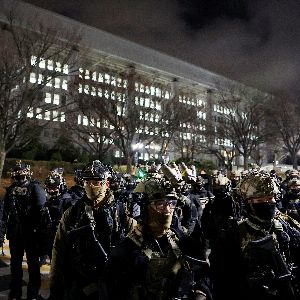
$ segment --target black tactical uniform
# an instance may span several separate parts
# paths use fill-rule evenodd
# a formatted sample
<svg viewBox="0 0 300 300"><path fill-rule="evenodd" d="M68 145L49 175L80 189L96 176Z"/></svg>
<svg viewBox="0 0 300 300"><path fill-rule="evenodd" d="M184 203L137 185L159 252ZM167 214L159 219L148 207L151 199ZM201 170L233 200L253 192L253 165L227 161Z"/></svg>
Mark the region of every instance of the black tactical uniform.
<svg viewBox="0 0 300 300"><path fill-rule="evenodd" d="M26 253L29 276L29 280L27 288L27 299L36 299L38 298L41 281L39 259L41 247L40 242L40 230L42 215L42 209L46 201L46 195L44 190L36 180L30 179L30 167L20 162L12 169L12 177L15 180L13 184L7 188L6 194L2 203L1 228L3 239L5 234L9 242L11 258L11 278L9 299L21 299L22 293L22 278L23 274L22 265L24 250Z"/></svg>
<svg viewBox="0 0 300 300"><path fill-rule="evenodd" d="M176 205L176 194L165 191L159 185L158 181L151 179L138 185L135 192L141 192L140 188L144 185L145 201L142 205L141 223L135 227L133 231L114 249L109 258L105 274L105 279L107 284L109 299L140 300L196 299L196 295L201 299L211 299L207 277L208 265L202 256L201 245L199 244L189 236L183 234L179 235L170 229L172 214ZM152 205L156 207L155 211Z"/></svg>
<svg viewBox="0 0 300 300"><path fill-rule="evenodd" d="M59 299L82 300L87 299L91 300L96 299L104 299L105 290L102 283L102 274L104 265L108 255L113 247L116 246L123 237L130 229L129 227L130 221L125 214L125 211L121 205L115 201L112 193L108 188L108 171L106 167L98 161L95 161L91 164L87 165L82 174L83 180L85 180L86 195L78 201L64 213L61 221L58 227L53 247L50 282L50 299L61 300ZM92 192L89 188L97 188ZM98 185L93 184L98 181Z"/></svg>
<svg viewBox="0 0 300 300"><path fill-rule="evenodd" d="M68 193L66 184L61 172L56 169L51 171L45 181L45 189L47 193L47 199L45 207L48 211L49 215L49 233L47 237L47 246L46 253L51 260L52 254L52 248L56 232L60 221L64 211L66 211L69 207L75 203L75 201L69 193Z"/></svg>
<svg viewBox="0 0 300 300"><path fill-rule="evenodd" d="M219 235L216 241L217 247L211 252L210 259L213 277L214 293L214 299L218 300L226 298L232 299L259 300L294 300L299 299L299 278L298 274L300 243L300 234L296 224L293 229L280 213L276 214L276 194L279 189L267 172L261 172L251 172L243 178L238 187L239 193L244 200L247 217L239 221L231 220Z"/></svg>

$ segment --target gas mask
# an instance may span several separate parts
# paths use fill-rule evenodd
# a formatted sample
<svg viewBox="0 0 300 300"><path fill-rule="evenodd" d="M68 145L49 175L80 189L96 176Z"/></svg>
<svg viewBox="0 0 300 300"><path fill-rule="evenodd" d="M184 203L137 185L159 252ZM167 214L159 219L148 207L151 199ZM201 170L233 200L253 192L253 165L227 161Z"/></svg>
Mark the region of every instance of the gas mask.
<svg viewBox="0 0 300 300"><path fill-rule="evenodd" d="M276 209L276 203L252 203L250 205L253 210L255 216L264 221L270 221L274 218Z"/></svg>

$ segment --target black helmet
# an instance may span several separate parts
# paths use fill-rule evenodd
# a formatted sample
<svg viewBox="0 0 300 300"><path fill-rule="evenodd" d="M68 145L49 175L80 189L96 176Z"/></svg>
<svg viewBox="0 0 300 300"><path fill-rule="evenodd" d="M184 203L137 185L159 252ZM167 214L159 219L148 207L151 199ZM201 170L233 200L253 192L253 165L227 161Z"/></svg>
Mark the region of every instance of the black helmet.
<svg viewBox="0 0 300 300"><path fill-rule="evenodd" d="M50 195L56 195L56 196L64 192L67 188L67 186L65 180L62 175L63 175L63 170L62 168L58 168L49 172L48 176L47 177L44 182L46 190Z"/></svg>
<svg viewBox="0 0 300 300"><path fill-rule="evenodd" d="M22 163L21 160L17 161L14 167L10 170L10 176L15 180L20 182L24 182L25 181L31 177L32 173L30 169L30 165L23 163Z"/></svg>
<svg viewBox="0 0 300 300"><path fill-rule="evenodd" d="M81 173L81 176L83 180L93 180L91 179L98 180L106 180L111 175L108 166L103 164L103 163L98 160L96 160L91 163L87 164L83 169Z"/></svg>

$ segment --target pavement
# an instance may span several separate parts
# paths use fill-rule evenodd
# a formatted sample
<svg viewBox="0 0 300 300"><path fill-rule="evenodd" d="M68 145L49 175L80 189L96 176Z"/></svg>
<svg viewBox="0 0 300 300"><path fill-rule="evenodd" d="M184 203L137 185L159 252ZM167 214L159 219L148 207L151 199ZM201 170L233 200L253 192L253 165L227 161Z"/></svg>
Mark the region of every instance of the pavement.
<svg viewBox="0 0 300 300"><path fill-rule="evenodd" d="M9 245L9 241L6 240L3 248L4 252L3 256L0 252L0 300L7 300L8 298L10 278L10 258ZM41 277L42 281L40 293L43 298L47 299L49 296L49 282L50 264L48 260L46 265L41 266ZM23 262L23 288L22 299L26 299L26 288L28 281L28 269L26 259L26 255L24 255Z"/></svg>

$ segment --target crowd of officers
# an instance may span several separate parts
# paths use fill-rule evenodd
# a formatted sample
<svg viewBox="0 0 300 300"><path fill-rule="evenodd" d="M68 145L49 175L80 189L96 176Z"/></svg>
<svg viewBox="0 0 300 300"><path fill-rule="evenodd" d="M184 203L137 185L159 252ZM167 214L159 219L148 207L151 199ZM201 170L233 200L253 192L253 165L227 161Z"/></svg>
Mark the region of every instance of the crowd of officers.
<svg viewBox="0 0 300 300"><path fill-rule="evenodd" d="M68 189L61 167L51 171L43 184L32 178L30 166L18 161L11 171L12 185L8 187L0 208L0 243L9 240L11 259L11 278L9 300L22 298L22 264L24 252L27 258L29 281L27 287L27 300L42 299L39 293L41 283L40 266L49 260L51 264L50 281L50 300L173 300L177 299L202 300L236 299L277 300L300 300L300 174L295 170L286 171L285 178L279 177L274 170L267 172L255 167L243 173L214 171L209 177L203 170L198 175L195 167L172 163L149 166L142 179L116 172L108 165L96 159L75 173L75 185Z"/></svg>

